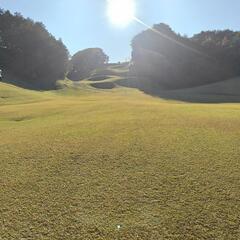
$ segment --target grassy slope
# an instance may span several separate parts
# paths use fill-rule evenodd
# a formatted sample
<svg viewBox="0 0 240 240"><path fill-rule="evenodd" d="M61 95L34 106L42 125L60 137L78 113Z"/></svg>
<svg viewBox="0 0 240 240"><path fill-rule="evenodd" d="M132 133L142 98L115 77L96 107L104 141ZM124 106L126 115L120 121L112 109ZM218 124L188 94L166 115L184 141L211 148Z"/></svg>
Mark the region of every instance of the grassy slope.
<svg viewBox="0 0 240 240"><path fill-rule="evenodd" d="M27 90L8 84L0 82L0 106L3 105L16 104L20 103L36 102L44 100L47 96L49 94L33 91Z"/></svg>
<svg viewBox="0 0 240 240"><path fill-rule="evenodd" d="M239 159L240 155L239 141L240 131L240 104L215 104L209 105L174 102L151 97L132 89L118 88L111 90L93 90L88 83L74 84L66 82L67 87L57 92L39 93L24 90L0 83L0 96L10 96L0 99L0 239L93 239L236 239L240 239L240 207L239 203L240 165ZM121 230L117 230L117 224L121 224Z"/></svg>
<svg viewBox="0 0 240 240"><path fill-rule="evenodd" d="M166 97L172 99L177 99L185 101L196 102L210 102L214 103L229 102L234 102L239 103L240 101L240 78L238 77L239 78L235 78L216 83L201 86L193 88L171 91L165 92L167 93L162 92L162 97Z"/></svg>
<svg viewBox="0 0 240 240"><path fill-rule="evenodd" d="M162 90L157 86L153 89L149 91L145 89L148 94L159 97L163 99L166 99L182 101L197 103L240 103L240 77L231 79L215 83L192 88L185 89L171 90ZM99 69L94 72L92 77L85 81L81 82L80 86L91 86L98 89L113 89L118 87L127 86L132 86L136 85L138 81L133 78L129 78L128 65L117 65L115 66L111 66L106 69Z"/></svg>
<svg viewBox="0 0 240 240"><path fill-rule="evenodd" d="M238 77L239 78L235 78L228 80L220 82L202 86L191 89L185 90L185 92L191 92L200 94L219 95L223 95L240 96L240 78Z"/></svg>

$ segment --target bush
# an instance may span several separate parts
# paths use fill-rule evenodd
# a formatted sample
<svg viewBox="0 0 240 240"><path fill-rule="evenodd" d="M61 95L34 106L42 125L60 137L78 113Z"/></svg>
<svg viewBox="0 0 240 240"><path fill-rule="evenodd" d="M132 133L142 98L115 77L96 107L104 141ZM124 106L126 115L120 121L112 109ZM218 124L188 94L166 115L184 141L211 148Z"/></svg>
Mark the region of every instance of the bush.
<svg viewBox="0 0 240 240"><path fill-rule="evenodd" d="M108 63L109 57L104 53L102 49L98 48L90 48L82 51L77 52L72 58L70 62L71 69L70 70L68 76L69 79L74 80L80 80L90 76L91 72L96 69L99 68L103 67L104 65Z"/></svg>

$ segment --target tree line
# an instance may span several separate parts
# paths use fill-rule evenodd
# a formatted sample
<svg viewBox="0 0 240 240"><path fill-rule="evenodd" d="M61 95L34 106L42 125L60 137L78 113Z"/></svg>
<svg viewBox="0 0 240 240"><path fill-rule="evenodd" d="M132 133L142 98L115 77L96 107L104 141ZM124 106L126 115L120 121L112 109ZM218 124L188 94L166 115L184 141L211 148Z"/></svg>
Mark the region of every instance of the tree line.
<svg viewBox="0 0 240 240"><path fill-rule="evenodd" d="M171 89L176 88L183 88L206 84L224 80L236 76L240 75L240 33L228 30L220 31L208 31L197 34L190 38L176 33L167 25L162 23L153 26L153 29L149 29L137 35L132 42L132 62L131 71L139 80L140 87L146 90L153 91L154 89L165 88Z"/></svg>
<svg viewBox="0 0 240 240"><path fill-rule="evenodd" d="M240 32L236 32L228 30L220 31L207 31L197 34L192 37L182 36L174 32L168 25L162 23L154 25L152 29L148 29L135 36L132 41L132 57L130 67L130 75L137 79L135 85L145 90L152 91L161 88L182 88L205 84L220 81L232 77L240 75ZM8 72L16 76L19 81L23 82L28 86L40 89L51 89L55 87L57 80L63 79L67 76L70 80L77 81L89 77L94 69L103 67L108 64L109 58L101 48L91 48L80 51L70 57L68 50L61 40L56 38L50 34L42 23L36 22L17 13L13 14L8 11L0 10L0 67L4 72Z"/></svg>
<svg viewBox="0 0 240 240"><path fill-rule="evenodd" d="M75 80L79 80L87 76L94 69L103 65L108 62L108 57L100 48L93 48L78 52L70 59L69 53L66 47L60 39L56 39L53 35L49 33L43 24L24 17L18 13L13 14L8 11L0 10L0 69L7 73L11 73L11 75L16 76L17 81L24 83L25 86L38 89L51 89L55 88L57 80L64 79L67 74L70 79Z"/></svg>
<svg viewBox="0 0 240 240"><path fill-rule="evenodd" d="M30 86L34 86L40 88L52 88L57 80L55 79L63 78L67 70L69 53L67 49L60 39L58 40L48 32L43 24L39 22L35 22L30 19L26 19L18 13L12 14L8 11L0 10L0 65L3 70L8 71L15 75L19 79Z"/></svg>

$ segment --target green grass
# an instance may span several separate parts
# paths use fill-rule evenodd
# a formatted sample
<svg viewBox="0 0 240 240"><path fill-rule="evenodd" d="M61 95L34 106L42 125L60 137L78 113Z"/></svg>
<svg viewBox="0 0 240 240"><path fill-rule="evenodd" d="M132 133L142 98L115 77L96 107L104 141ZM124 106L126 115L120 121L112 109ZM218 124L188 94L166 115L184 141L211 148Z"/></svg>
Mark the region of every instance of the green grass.
<svg viewBox="0 0 240 240"><path fill-rule="evenodd" d="M120 88L109 90L100 90L92 88L88 82L74 84L68 81L63 81L61 90L44 93L25 90L0 83L0 239L6 240L19 239L65 240L80 239L100 240L201 239L240 239L240 188L240 145L239 141L240 131L240 104L194 104L160 99L146 95L134 89ZM121 225L119 231L116 225Z"/></svg>

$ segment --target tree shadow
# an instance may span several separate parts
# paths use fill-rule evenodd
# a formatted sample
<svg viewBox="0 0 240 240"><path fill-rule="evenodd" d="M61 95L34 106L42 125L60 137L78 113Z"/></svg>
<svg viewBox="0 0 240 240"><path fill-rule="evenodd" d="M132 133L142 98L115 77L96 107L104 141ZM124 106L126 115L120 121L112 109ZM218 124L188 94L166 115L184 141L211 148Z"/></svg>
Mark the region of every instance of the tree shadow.
<svg viewBox="0 0 240 240"><path fill-rule="evenodd" d="M220 86L221 92L218 85L215 90L214 87L216 85L206 85L195 87L183 89L178 89L170 90L158 85L150 84L146 84L145 80L140 81L135 78L125 78L116 82L121 86L138 89L146 94L168 100L179 101L193 103L217 104L224 103L240 103L240 80L235 86L229 81L230 88L231 86L232 92L229 88L227 92L227 84ZM215 83L218 84L220 83Z"/></svg>
<svg viewBox="0 0 240 240"><path fill-rule="evenodd" d="M42 84L35 82L37 83L32 83L28 82L28 83L19 78L12 74L7 72L6 74L5 72L3 79L0 81L7 84L9 84L25 89L39 91L47 91L56 89L56 85L55 84L47 85Z"/></svg>
<svg viewBox="0 0 240 240"><path fill-rule="evenodd" d="M154 91L150 92L143 89L139 89L149 95L156 97L162 98L162 99L178 101L193 103L213 104L228 103L240 103L240 95L220 94L216 94L192 93L186 92L185 94L182 90L181 92L175 91L157 91L159 92Z"/></svg>

